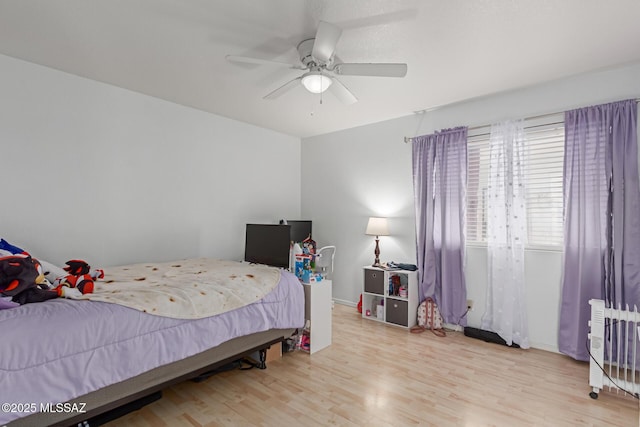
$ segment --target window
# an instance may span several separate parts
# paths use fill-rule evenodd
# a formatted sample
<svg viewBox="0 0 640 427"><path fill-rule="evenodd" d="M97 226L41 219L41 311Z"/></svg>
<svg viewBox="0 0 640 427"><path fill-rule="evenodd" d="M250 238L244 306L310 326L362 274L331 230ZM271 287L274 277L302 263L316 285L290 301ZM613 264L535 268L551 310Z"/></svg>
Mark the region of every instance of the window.
<svg viewBox="0 0 640 427"><path fill-rule="evenodd" d="M525 120L525 133L528 157L526 178L528 229L528 246L542 248L546 247L558 249L563 245L563 167L564 145L564 115L560 113L539 118ZM468 158L467 207L467 228L466 238L468 244L486 243L487 239L486 208L486 198L489 163L489 148L490 126L469 130L467 153Z"/></svg>

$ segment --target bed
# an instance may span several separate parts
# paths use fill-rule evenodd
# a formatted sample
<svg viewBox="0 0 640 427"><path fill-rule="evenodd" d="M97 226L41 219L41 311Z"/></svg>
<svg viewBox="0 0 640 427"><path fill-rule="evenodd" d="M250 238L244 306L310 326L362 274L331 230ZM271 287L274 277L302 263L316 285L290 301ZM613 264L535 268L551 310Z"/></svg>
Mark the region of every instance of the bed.
<svg viewBox="0 0 640 427"><path fill-rule="evenodd" d="M158 391L176 382L195 377L216 367L289 338L296 330L304 325L304 291L297 278L287 271L271 267L225 261L226 270L221 276L238 276L228 272L238 267L238 274L251 279L253 272L246 269L268 269L277 276L276 283L263 294L256 293L254 302L244 304L234 301L239 285L224 299L227 309L211 316L196 303L191 313L170 317L149 313L153 310L164 311L150 296L147 305L129 307L103 299L118 286L129 290L129 284L111 278L131 272L131 285L149 288L155 286L162 276L171 275L174 267L189 265L190 274L199 276L197 284L208 280L207 259L197 259L194 267L186 260L160 265L148 263L105 269L105 283L100 285L93 300L76 300L59 298L0 311L0 403L5 404L0 412L0 426L45 425L68 425L80 422ZM178 280L188 289L197 286L181 275ZM140 269L146 269L148 274L140 275ZM162 268L168 268L170 272L162 274Z"/></svg>

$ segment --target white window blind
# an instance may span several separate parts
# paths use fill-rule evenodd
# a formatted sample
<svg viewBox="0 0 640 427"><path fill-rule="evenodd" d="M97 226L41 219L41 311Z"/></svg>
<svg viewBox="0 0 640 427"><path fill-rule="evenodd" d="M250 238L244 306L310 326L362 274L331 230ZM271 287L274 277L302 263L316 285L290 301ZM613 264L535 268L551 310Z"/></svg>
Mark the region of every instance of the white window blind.
<svg viewBox="0 0 640 427"><path fill-rule="evenodd" d="M527 199L528 247L544 247L561 248L563 243L563 167L564 145L564 117L561 113L524 121L527 151L526 188ZM489 164L489 148L490 126L470 130L468 136L467 228L466 239L469 244L487 243L486 208L486 199Z"/></svg>

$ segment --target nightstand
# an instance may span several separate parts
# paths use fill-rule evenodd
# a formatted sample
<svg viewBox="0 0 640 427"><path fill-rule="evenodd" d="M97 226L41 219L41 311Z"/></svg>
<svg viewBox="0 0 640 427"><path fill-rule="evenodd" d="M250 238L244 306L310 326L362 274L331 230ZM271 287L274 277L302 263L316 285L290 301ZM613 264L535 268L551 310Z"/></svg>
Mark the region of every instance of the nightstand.
<svg viewBox="0 0 640 427"><path fill-rule="evenodd" d="M318 282L314 282L307 284L303 284L305 295L305 320L309 321L310 325L310 355L331 345L332 337L332 281L324 279Z"/></svg>

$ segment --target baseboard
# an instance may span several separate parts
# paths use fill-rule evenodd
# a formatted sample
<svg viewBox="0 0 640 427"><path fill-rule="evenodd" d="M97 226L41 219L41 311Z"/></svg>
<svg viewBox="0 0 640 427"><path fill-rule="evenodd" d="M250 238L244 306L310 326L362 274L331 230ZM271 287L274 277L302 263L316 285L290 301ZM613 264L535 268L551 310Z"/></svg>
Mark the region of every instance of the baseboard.
<svg viewBox="0 0 640 427"><path fill-rule="evenodd" d="M350 301L342 300L334 298L333 301L337 304L343 305L351 307L356 307L357 305L358 304Z"/></svg>
<svg viewBox="0 0 640 427"><path fill-rule="evenodd" d="M559 350L558 346L554 346L546 344L530 341L530 347L532 348L546 351L559 354L562 354Z"/></svg>
<svg viewBox="0 0 640 427"><path fill-rule="evenodd" d="M447 330L450 330L458 332L463 332L464 330L465 329L461 326L456 324L451 324L445 323L444 325L443 323L443 328Z"/></svg>

